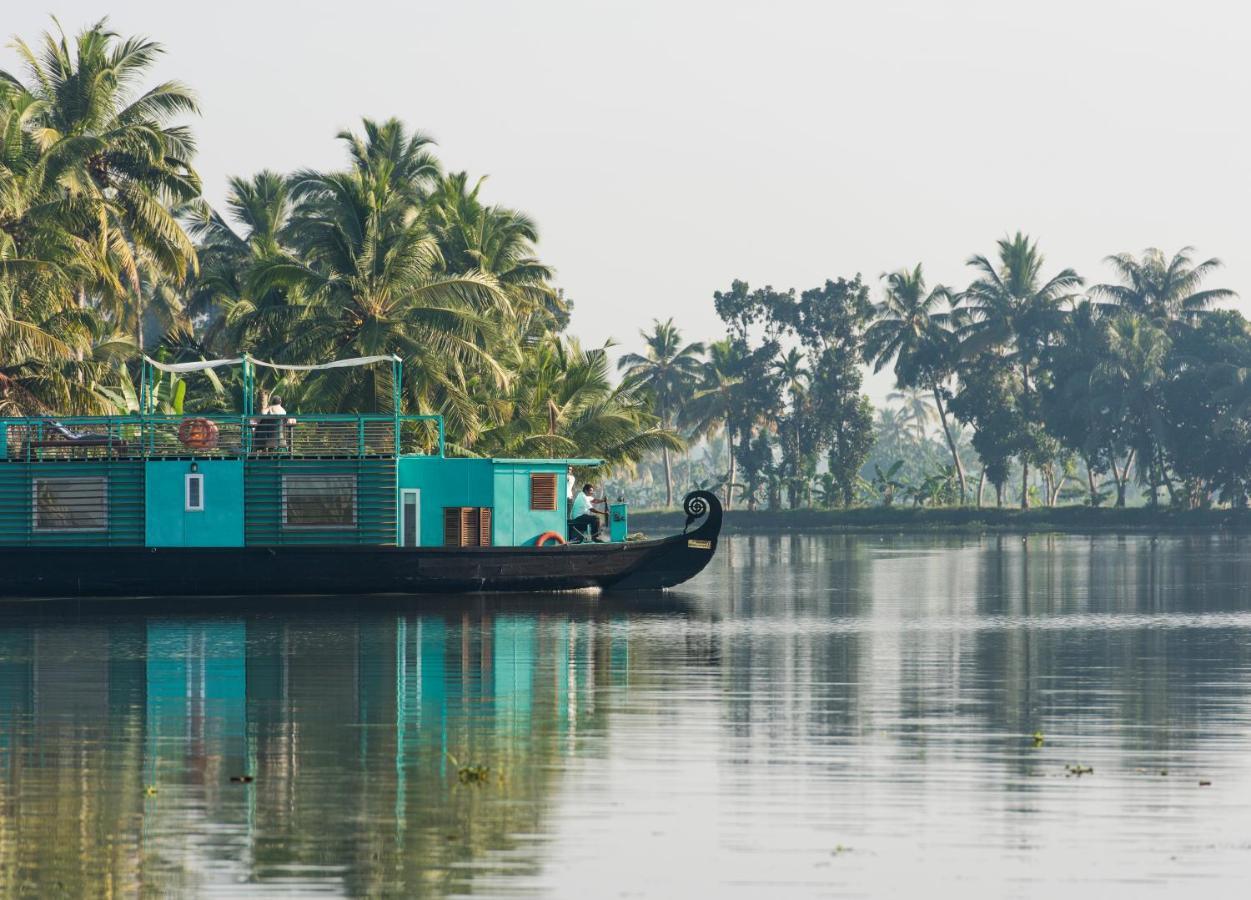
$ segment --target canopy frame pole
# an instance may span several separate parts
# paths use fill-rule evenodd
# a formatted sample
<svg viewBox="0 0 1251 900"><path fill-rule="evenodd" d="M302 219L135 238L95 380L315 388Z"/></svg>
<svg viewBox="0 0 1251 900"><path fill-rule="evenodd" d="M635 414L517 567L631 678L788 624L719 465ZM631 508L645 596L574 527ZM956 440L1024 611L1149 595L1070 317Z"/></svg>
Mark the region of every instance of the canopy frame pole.
<svg viewBox="0 0 1251 900"><path fill-rule="evenodd" d="M402 360L397 356L392 359L392 381L393 405L394 413L397 418L402 414L402 388L403 366Z"/></svg>
<svg viewBox="0 0 1251 900"><path fill-rule="evenodd" d="M402 446L401 424L402 404L402 360L397 356L393 356L391 369L392 381L392 393L394 424L394 452L397 457L401 454Z"/></svg>
<svg viewBox="0 0 1251 900"><path fill-rule="evenodd" d="M243 387L242 408L244 417L252 417L254 410L254 372L250 356L245 354L242 361L243 379Z"/></svg>
<svg viewBox="0 0 1251 900"><path fill-rule="evenodd" d="M155 413L153 374L153 366L145 359L143 365L143 372L141 386L141 416L148 416Z"/></svg>

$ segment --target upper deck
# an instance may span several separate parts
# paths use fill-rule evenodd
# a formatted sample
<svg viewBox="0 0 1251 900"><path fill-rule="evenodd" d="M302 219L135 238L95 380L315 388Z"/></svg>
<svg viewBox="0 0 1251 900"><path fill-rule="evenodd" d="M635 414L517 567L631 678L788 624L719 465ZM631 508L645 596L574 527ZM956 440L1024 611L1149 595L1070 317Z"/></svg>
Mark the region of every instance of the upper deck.
<svg viewBox="0 0 1251 900"><path fill-rule="evenodd" d="M225 459L242 458L347 459L413 456L443 456L444 438L442 417L429 415L344 414L293 414L280 416L224 414L140 415L97 417L48 417L0 418L0 463L78 460Z"/></svg>

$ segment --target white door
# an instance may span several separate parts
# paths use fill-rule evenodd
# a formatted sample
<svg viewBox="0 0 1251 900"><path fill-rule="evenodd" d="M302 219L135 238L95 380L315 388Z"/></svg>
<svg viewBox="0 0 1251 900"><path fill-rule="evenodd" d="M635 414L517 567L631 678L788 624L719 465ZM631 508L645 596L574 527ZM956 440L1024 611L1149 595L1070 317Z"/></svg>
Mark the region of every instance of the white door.
<svg viewBox="0 0 1251 900"><path fill-rule="evenodd" d="M414 489L406 489L401 491L401 547L420 547L420 490Z"/></svg>

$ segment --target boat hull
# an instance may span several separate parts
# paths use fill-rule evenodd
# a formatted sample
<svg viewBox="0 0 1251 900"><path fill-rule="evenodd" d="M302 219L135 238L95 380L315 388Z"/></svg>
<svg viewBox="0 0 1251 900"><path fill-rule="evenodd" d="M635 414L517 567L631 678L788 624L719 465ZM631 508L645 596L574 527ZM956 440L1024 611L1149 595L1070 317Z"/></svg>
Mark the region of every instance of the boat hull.
<svg viewBox="0 0 1251 900"><path fill-rule="evenodd" d="M577 544L537 547L412 548L341 546L291 546L223 548L39 547L0 549L0 598L209 596L317 594L343 595L554 591L593 588L622 591L658 590L678 585L700 572L714 556L721 522L721 507L713 495L702 492L687 496L688 532L659 540L606 544ZM703 517L697 528L689 529L691 521Z"/></svg>

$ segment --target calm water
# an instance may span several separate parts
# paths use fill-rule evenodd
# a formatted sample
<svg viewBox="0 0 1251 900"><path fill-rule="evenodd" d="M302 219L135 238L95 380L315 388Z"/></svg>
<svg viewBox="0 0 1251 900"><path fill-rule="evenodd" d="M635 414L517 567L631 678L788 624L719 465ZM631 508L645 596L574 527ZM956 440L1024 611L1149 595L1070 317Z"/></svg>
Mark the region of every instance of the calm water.
<svg viewBox="0 0 1251 900"><path fill-rule="evenodd" d="M0 617L0 894L119 896L290 894L585 897L806 896L1244 896L1251 883L1251 540L1231 538L896 538L824 536L729 539L709 571L662 605L634 611L584 596L378 605L364 600L294 612L297 601L253 613L221 608L179 614L27 607ZM461 783L460 767L487 767L481 783Z"/></svg>

